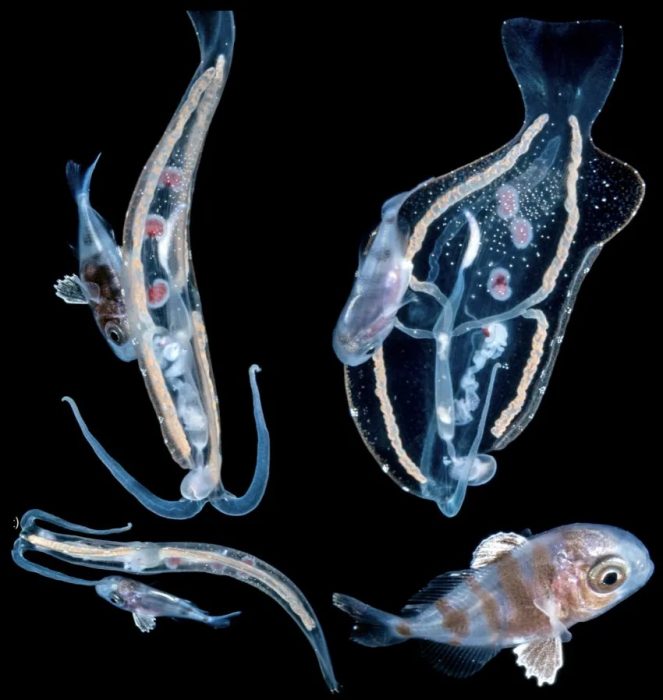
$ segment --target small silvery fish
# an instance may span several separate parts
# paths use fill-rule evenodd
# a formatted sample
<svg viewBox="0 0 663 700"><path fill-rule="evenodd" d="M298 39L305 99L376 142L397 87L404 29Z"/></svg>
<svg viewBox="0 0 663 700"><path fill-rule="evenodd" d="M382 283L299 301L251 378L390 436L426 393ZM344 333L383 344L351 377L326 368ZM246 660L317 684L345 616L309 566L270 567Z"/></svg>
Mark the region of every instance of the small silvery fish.
<svg viewBox="0 0 663 700"><path fill-rule="evenodd" d="M126 309L121 284L121 254L110 225L90 204L90 186L93 173L98 161L98 157L84 173L80 165L71 161L67 163L66 173L71 190L78 207L79 219L78 244L79 274L66 276L55 284L56 295L67 303L89 305L100 330L117 357L124 361L136 360L136 353L131 341Z"/></svg>
<svg viewBox="0 0 663 700"><path fill-rule="evenodd" d="M482 541L474 552L470 569L448 573L434 579L408 602L399 616L383 612L348 596L334 594L335 605L356 619L351 639L365 646L388 646L412 639L427 640L426 655L438 670L456 677L467 677L478 671L503 648L514 648L518 665L523 666L527 677L536 677L538 685L552 684L562 663L562 643L571 640L569 627L600 615L642 587L655 569L644 545L630 533L612 526L573 523L529 538L515 533L498 533Z"/></svg>
<svg viewBox="0 0 663 700"><path fill-rule="evenodd" d="M203 611L190 601L175 596L134 580L119 576L110 576L102 579L96 583L95 589L99 596L118 608L132 613L133 619L139 630L143 632L149 632L155 628L157 617L181 618L203 623L216 628L224 628L229 626L231 619L239 615L240 611L218 616L213 616Z"/></svg>

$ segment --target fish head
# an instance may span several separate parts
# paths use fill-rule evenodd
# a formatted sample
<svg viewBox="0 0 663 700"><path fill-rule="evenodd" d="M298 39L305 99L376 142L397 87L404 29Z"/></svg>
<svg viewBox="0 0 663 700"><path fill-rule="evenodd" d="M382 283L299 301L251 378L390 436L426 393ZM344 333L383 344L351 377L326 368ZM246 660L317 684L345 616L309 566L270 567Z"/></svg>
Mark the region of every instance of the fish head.
<svg viewBox="0 0 663 700"><path fill-rule="evenodd" d="M120 576L108 576L97 582L95 586L95 590L99 596L116 607L123 610L133 612L136 598L138 584L134 581Z"/></svg>
<svg viewBox="0 0 663 700"><path fill-rule="evenodd" d="M558 568L556 587L559 597L564 600L568 611L567 617L578 621L593 618L605 612L637 591L648 581L654 571L654 565L644 544L630 532L613 526L586 524L578 524L561 528L562 544L557 556Z"/></svg>
<svg viewBox="0 0 663 700"><path fill-rule="evenodd" d="M98 318L97 323L109 346L118 358L126 363L136 359L136 351L129 328L126 316L120 318L106 319Z"/></svg>

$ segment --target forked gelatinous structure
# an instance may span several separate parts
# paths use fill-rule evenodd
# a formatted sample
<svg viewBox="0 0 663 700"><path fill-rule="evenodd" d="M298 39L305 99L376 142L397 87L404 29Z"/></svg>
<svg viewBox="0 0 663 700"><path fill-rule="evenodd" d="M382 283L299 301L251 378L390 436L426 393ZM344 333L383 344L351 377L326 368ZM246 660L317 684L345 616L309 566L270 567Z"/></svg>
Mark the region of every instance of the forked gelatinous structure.
<svg viewBox="0 0 663 700"><path fill-rule="evenodd" d="M26 552L33 551L49 555L68 563L101 570L109 570L138 575L151 575L165 573L198 572L230 577L257 588L275 600L290 616L302 631L313 648L326 683L331 691L338 690L325 638L316 615L308 601L291 580L265 562L247 553L213 544L189 543L120 542L51 531L38 525L38 520L72 532L95 536L114 534L128 530L132 526L103 530L96 530L74 524L39 510L31 510L24 515L20 524L21 530L12 552L15 563L24 569L58 580L82 585L95 586L99 595L118 607L132 612L137 625L143 632L151 629L157 616L183 617L222 627L231 615L210 618L188 602L124 577L114 576L92 581L75 577L33 562L26 558Z"/></svg>
<svg viewBox="0 0 663 700"><path fill-rule="evenodd" d="M126 215L122 249L118 249L109 226L90 204L90 182L95 163L83 174L78 164L68 163L67 175L79 209L79 274L58 281L55 292L67 302L90 304L98 326L115 352L124 361L137 358L162 429L163 436L174 460L189 472L181 484L182 499L168 502L149 491L112 458L88 429L72 399L67 399L87 440L108 469L145 507L166 518L188 518L199 512L207 501L223 513L241 516L256 507L264 494L269 473L269 437L262 411L255 375L259 368L254 365L249 371L258 441L255 474L244 496L238 497L224 489L221 479L221 437L217 394L211 368L206 331L189 249L189 219L195 176L209 126L221 96L230 67L234 38L234 25L232 12L189 12L200 44L201 62L175 114L138 180Z"/></svg>
<svg viewBox="0 0 663 700"><path fill-rule="evenodd" d="M334 349L346 368L346 385L351 413L370 451L384 470L407 491L436 502L444 514L452 516L460 510L468 484L479 485L491 479L497 466L491 452L507 446L532 419L547 385L579 286L604 244L630 221L642 200L645 185L635 170L594 147L590 130L615 80L621 59L622 33L618 25L603 21L549 23L517 18L503 25L503 45L525 102L525 124L513 141L492 154L389 200L360 262L352 292L334 331Z"/></svg>

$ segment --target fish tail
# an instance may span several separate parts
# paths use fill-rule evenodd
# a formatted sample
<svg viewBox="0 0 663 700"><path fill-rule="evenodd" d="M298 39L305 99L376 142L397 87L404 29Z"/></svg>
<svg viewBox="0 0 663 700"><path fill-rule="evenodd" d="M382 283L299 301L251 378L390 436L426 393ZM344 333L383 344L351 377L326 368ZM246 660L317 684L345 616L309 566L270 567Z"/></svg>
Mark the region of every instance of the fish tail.
<svg viewBox="0 0 663 700"><path fill-rule="evenodd" d="M567 23L551 23L522 18L505 21L502 31L503 45L512 71L520 87L526 109L526 123L545 113L566 120L571 114L576 116L583 131L589 132L591 125L600 111L609 93L620 66L622 51L622 31L620 25L607 21L586 21Z"/></svg>
<svg viewBox="0 0 663 700"><path fill-rule="evenodd" d="M77 200L81 197L89 197L90 187L92 175L101 155L100 153L89 168L83 172L81 165L73 161L68 161L66 165L66 175L69 186L73 196Z"/></svg>
<svg viewBox="0 0 663 700"><path fill-rule="evenodd" d="M355 622L351 635L352 640L364 646L373 647L387 646L400 643L406 640L407 635L397 631L399 625L404 624L400 617L382 611L366 604L352 597L336 593L332 596L334 605L352 617Z"/></svg>
<svg viewBox="0 0 663 700"><path fill-rule="evenodd" d="M219 629L229 627L231 619L240 615L242 611L236 611L224 615L214 616L208 615L205 620L205 623L215 628Z"/></svg>

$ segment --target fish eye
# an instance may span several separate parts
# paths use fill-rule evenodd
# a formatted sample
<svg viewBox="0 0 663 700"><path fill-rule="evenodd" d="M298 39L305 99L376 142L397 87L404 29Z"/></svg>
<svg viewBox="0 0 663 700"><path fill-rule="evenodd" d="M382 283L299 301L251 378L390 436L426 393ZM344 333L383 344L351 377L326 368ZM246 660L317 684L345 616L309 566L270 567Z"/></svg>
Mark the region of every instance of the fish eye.
<svg viewBox="0 0 663 700"><path fill-rule="evenodd" d="M115 605L119 606L123 604L124 602L122 598L119 594L116 593L112 593L109 597L110 602Z"/></svg>
<svg viewBox="0 0 663 700"><path fill-rule="evenodd" d="M589 571L589 582L590 586L596 593L603 594L612 592L621 586L627 578L627 569L624 561L617 557L608 557L596 563Z"/></svg>
<svg viewBox="0 0 663 700"><path fill-rule="evenodd" d="M124 333L122 329L118 324L112 323L107 323L104 329L106 338L116 345L122 345L125 341L125 337Z"/></svg>

